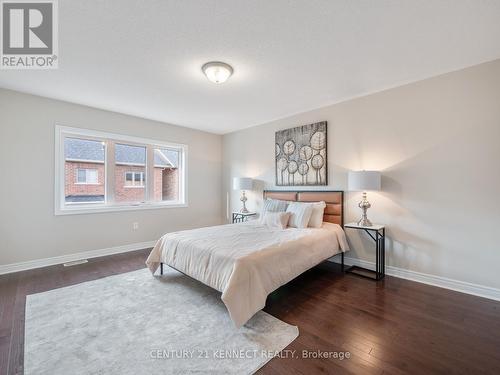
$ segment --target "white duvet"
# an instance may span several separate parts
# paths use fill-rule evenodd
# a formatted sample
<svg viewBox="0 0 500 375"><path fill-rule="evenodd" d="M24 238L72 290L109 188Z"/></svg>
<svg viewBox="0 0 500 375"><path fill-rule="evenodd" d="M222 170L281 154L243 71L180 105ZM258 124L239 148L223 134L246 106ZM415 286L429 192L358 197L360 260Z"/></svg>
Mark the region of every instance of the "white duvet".
<svg viewBox="0 0 500 375"><path fill-rule="evenodd" d="M155 245L146 262L150 270L154 273L162 262L190 276L219 291L233 321L239 327L246 323L253 315L264 307L267 295L312 267L340 252L349 250L343 229L338 225L324 222L322 228L310 228L300 229L292 228L282 229L270 228L254 220L246 223L222 225L170 233L163 236Z"/></svg>

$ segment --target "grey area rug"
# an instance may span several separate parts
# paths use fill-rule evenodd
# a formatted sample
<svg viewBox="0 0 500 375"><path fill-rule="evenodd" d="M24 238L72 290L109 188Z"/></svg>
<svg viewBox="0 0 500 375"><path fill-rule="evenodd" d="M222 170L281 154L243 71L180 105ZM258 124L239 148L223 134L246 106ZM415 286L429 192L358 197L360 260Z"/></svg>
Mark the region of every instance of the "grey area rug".
<svg viewBox="0 0 500 375"><path fill-rule="evenodd" d="M285 323L262 311L258 313L242 328L236 330L218 292L169 268L163 276L152 276L148 269L144 269L28 296L26 304L25 342L24 370L26 375L111 374L127 375L204 373L221 374L250 374L257 370L294 340L298 335L298 328Z"/></svg>

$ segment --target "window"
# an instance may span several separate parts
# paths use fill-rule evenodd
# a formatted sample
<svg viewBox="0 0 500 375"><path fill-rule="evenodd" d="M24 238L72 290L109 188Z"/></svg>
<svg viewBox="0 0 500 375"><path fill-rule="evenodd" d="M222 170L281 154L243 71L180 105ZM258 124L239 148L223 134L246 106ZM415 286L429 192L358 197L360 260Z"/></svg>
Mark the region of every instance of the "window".
<svg viewBox="0 0 500 375"><path fill-rule="evenodd" d="M147 170L152 168L147 168L147 147L122 143L115 143L115 175L114 196L116 202L127 202L131 203L140 202L145 202L147 198L145 180Z"/></svg>
<svg viewBox="0 0 500 375"><path fill-rule="evenodd" d="M106 148L105 143L96 140L83 137L66 137L63 142L64 154L64 205L98 204L105 202L105 184L99 183L104 181L105 160Z"/></svg>
<svg viewBox="0 0 500 375"><path fill-rule="evenodd" d="M125 187L133 187L144 188L144 172L126 172L125 177Z"/></svg>
<svg viewBox="0 0 500 375"><path fill-rule="evenodd" d="M153 199L156 201L175 201L175 200L179 193L178 189L179 187L179 169L174 167L178 164L179 158L179 150L160 148L154 148L154 161L155 171L153 175L155 190Z"/></svg>
<svg viewBox="0 0 500 375"><path fill-rule="evenodd" d="M186 206L186 168L187 146L146 139L75 128L56 126L56 205L55 210L56 214L66 214L137 209Z"/></svg>
<svg viewBox="0 0 500 375"><path fill-rule="evenodd" d="M76 183L79 184L98 184L98 173L97 169L84 169L80 168L76 170Z"/></svg>

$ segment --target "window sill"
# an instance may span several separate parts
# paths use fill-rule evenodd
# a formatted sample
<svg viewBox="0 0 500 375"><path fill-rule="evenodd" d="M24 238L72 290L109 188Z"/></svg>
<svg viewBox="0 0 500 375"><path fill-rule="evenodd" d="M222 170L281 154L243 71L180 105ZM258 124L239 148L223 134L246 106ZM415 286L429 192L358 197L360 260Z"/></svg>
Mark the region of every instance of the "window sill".
<svg viewBox="0 0 500 375"><path fill-rule="evenodd" d="M144 210L152 209L173 208L187 208L189 204L180 202L169 202L167 203L143 203L135 204L119 205L111 206L101 205L92 207L92 206L79 207L73 206L74 207L55 208L55 216L63 215L90 214L113 212L127 211Z"/></svg>

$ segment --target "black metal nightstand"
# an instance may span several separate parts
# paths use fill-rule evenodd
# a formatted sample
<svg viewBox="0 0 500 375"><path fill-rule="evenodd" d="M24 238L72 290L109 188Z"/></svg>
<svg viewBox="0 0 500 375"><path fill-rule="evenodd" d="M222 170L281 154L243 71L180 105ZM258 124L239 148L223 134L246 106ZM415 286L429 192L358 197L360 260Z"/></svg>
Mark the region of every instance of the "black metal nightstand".
<svg viewBox="0 0 500 375"><path fill-rule="evenodd" d="M365 231L375 242L376 246L376 271L357 266L352 266L346 269L347 272L378 281L384 278L385 274L385 226L375 224L371 226L361 226L356 223L351 223L344 225L344 228L351 228Z"/></svg>
<svg viewBox="0 0 500 375"><path fill-rule="evenodd" d="M240 213L242 212L232 212L232 223L239 223L247 221L250 217L256 216L256 212Z"/></svg>

